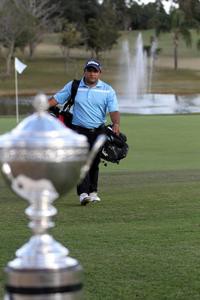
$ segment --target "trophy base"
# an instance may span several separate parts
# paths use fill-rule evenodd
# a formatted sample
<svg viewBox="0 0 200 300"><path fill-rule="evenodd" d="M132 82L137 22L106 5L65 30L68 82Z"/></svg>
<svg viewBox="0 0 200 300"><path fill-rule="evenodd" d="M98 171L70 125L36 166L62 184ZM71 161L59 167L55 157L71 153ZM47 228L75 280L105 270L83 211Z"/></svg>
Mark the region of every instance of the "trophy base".
<svg viewBox="0 0 200 300"><path fill-rule="evenodd" d="M79 300L83 298L82 270L82 268L77 261L77 264L71 267L56 270L52 269L24 269L18 270L10 267L6 267L7 281L5 288L5 295L4 300L70 300Z"/></svg>

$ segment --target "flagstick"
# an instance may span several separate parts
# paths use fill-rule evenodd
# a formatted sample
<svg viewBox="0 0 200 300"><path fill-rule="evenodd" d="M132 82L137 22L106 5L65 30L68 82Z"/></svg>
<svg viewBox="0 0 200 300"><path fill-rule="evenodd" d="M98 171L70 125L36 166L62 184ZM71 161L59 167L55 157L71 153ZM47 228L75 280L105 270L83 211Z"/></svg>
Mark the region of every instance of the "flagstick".
<svg viewBox="0 0 200 300"><path fill-rule="evenodd" d="M19 120L19 116L18 101L18 83L17 72L15 68L15 85L16 99L16 121L18 124Z"/></svg>

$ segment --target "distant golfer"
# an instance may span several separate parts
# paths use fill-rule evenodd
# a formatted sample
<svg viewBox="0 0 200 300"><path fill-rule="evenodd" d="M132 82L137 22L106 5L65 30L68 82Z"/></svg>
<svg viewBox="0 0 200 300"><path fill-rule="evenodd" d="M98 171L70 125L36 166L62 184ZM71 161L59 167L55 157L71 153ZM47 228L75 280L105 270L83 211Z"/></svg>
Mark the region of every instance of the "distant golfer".
<svg viewBox="0 0 200 300"><path fill-rule="evenodd" d="M96 60L92 59L85 64L83 77L80 82L75 99L73 110L73 114L72 125L74 130L79 133L85 135L88 139L89 144L91 149L98 135L103 133L104 131L106 119L106 113L109 112L110 117L112 124L112 129L117 135L120 131L120 115L118 109L118 103L115 91L110 85L100 80L102 69L100 62ZM77 192L80 198L81 205L85 205L90 202L99 202L100 199L97 193L98 189L98 180L100 157L100 152L96 157L89 171L84 179L77 187ZM70 81L59 91L51 98L49 100L50 107L58 104L62 104L66 102L71 93L72 80Z"/></svg>

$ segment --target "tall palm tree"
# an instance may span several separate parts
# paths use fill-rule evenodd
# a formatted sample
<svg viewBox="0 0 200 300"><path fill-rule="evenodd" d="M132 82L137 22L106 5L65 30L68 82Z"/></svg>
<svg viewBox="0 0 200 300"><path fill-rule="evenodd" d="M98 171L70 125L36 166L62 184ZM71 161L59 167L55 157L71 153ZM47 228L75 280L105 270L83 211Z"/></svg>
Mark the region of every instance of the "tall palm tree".
<svg viewBox="0 0 200 300"><path fill-rule="evenodd" d="M179 0L179 3L180 9L184 11L190 27L196 29L197 33L199 33L200 31L200 1L198 0L186 0L188 1L183 0ZM197 42L197 47L200 51L200 39L198 39Z"/></svg>
<svg viewBox="0 0 200 300"><path fill-rule="evenodd" d="M189 31L188 25L186 20L186 16L184 12L182 10L178 9L174 9L171 14L171 31L173 35L173 39L174 55L174 69L177 70L178 68L178 50L180 38L182 37L186 44L186 46L191 47L192 43L192 39L190 29Z"/></svg>
<svg viewBox="0 0 200 300"><path fill-rule="evenodd" d="M178 68L178 53L180 38L184 38L183 39L188 47L191 46L192 41L191 38L191 34L188 25L188 21L186 18L186 13L180 7L178 8L171 8L170 14L167 14L165 10L163 5L162 0L157 0L155 1L156 9L157 14L156 12L154 23L155 23L155 33L158 37L161 33L166 32L171 32L172 34L173 47L174 57L174 69L177 70ZM180 0L172 0L177 3Z"/></svg>

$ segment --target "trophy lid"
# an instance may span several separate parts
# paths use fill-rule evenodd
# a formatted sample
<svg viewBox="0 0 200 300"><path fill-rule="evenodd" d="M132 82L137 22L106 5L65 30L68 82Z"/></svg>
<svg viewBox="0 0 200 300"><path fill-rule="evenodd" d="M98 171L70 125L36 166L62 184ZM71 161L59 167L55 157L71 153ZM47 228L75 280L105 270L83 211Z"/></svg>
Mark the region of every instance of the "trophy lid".
<svg viewBox="0 0 200 300"><path fill-rule="evenodd" d="M33 104L37 112L23 120L19 125L10 132L1 136L0 139L0 149L5 148L27 148L31 149L40 148L56 149L65 148L88 148L88 144L87 139L85 136L78 134L72 130L68 128L61 122L57 119L53 117L46 111L48 107L47 96L40 94L35 97L35 99Z"/></svg>

